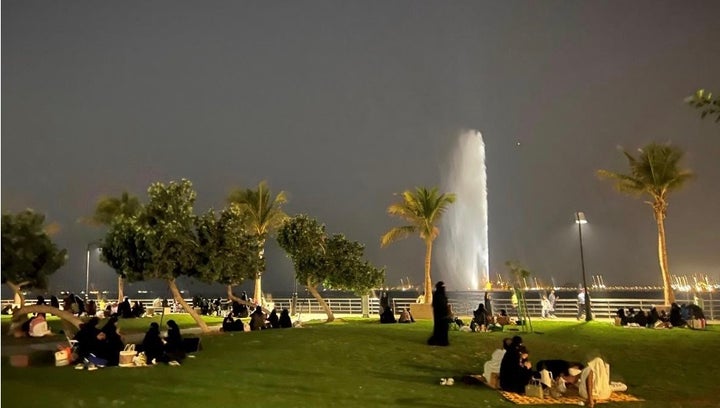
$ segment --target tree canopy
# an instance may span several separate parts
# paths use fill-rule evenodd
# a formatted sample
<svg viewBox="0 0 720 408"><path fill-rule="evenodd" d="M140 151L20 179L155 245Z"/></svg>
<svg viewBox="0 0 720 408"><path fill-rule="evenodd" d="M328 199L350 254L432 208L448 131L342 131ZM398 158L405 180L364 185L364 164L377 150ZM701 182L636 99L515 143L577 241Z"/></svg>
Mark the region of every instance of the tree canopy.
<svg viewBox="0 0 720 408"><path fill-rule="evenodd" d="M376 268L364 259L364 246L357 242L347 240L342 234L336 234L331 237L326 237L325 226L316 220L305 215L298 215L287 220L278 231L277 238L278 244L287 252L295 267L297 281L305 283L311 293L318 301L328 315L328 321L335 320L332 311L317 290L319 285L329 288L351 290L359 294L365 294L371 289L382 284L384 280L384 270Z"/></svg>
<svg viewBox="0 0 720 408"><path fill-rule="evenodd" d="M257 270L263 269L264 259L259 256L262 245L256 234L246 228L245 214L234 204L216 214L212 209L197 219L197 228L198 244L201 249L197 266L200 278L204 281L221 283L225 285L240 285L244 280L253 278Z"/></svg>
<svg viewBox="0 0 720 408"><path fill-rule="evenodd" d="M7 213L2 215L2 283L8 284L11 288L20 298L21 306L25 301L21 291L23 287L38 289L45 289L47 285L47 278L65 264L68 252L64 249L59 249L44 229L45 216L29 209L15 214Z"/></svg>

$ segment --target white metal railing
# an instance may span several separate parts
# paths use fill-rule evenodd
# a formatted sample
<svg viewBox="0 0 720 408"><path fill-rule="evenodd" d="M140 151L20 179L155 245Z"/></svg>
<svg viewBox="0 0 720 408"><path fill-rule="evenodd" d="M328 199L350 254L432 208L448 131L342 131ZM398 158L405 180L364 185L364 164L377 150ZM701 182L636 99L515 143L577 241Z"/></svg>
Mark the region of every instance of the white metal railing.
<svg viewBox="0 0 720 408"><path fill-rule="evenodd" d="M595 318L613 318L618 308L630 308L641 309L647 312L654 305L664 305L664 299L605 298L591 298L591 309ZM355 298L328 298L324 299L334 313L362 315L362 300L359 296ZM576 317L578 311L576 299L559 299L555 306L555 315L559 317ZM297 298L296 311L300 313L325 313L316 298ZM468 300L455 299L451 298L449 302L453 307L455 314L462 316L472 316L472 312L477 308L478 303ZM720 299L704 299L704 313L708 320L720 319ZM504 308L509 315L513 315L514 311L510 299L492 299L492 309L495 314ZM396 314L411 304L416 302L416 298L391 298L391 306ZM525 299L531 317L540 316L541 312L540 299ZM286 308L291 309L292 298L273 298L274 307L279 310ZM378 298L369 298L369 315L375 315L379 314L380 302ZM131 303L139 301L147 308L152 306L153 299L139 299L130 299ZM2 300L0 303L2 308L8 305L12 305L13 300ZM174 299L168 299L168 306L174 310ZM36 299L27 299L25 304L30 305L35 304ZM230 306L226 299L222 302L224 309ZM192 299L184 299L188 304L192 306Z"/></svg>

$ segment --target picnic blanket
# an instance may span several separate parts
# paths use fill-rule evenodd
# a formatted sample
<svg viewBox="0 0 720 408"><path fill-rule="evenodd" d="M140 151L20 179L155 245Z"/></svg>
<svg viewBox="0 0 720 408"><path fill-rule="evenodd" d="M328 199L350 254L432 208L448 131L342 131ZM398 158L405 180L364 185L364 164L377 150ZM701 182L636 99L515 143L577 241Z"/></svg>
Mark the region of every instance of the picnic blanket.
<svg viewBox="0 0 720 408"><path fill-rule="evenodd" d="M559 404L579 405L580 402L586 402L583 398L578 395L568 395L557 398L546 396L544 398L530 397L507 391L498 390L503 397L509 401L519 405L548 405ZM612 392L609 399L603 400L596 400L596 403L617 402L636 402L644 400L624 392ZM493 388L482 375L468 375L464 377L465 382L469 384L482 384Z"/></svg>
<svg viewBox="0 0 720 408"><path fill-rule="evenodd" d="M562 404L579 405L580 402L584 402L586 400L578 396L564 396L556 398L549 396L543 398L531 397L507 391L499 391L504 398L518 405L543 405ZM596 404L610 402L631 402L644 401L644 400L623 392L612 392L609 399L603 400L596 400Z"/></svg>

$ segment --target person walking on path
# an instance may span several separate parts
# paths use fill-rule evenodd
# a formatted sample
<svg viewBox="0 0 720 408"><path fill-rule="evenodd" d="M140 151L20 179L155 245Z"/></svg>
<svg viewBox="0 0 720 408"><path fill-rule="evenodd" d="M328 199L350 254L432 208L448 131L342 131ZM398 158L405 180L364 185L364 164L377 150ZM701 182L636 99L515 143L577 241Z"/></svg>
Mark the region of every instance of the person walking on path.
<svg viewBox="0 0 720 408"><path fill-rule="evenodd" d="M577 316L577 320L580 320L582 316L585 312L585 305L586 301L585 297L585 293L583 290L579 290L577 297L577 309L578 307Z"/></svg>
<svg viewBox="0 0 720 408"><path fill-rule="evenodd" d="M436 284L436 289L433 295L432 303L434 324L432 336L428 340L428 345L445 346L449 345L448 333L449 329L448 306L448 301L445 289L444 282L441 281Z"/></svg>

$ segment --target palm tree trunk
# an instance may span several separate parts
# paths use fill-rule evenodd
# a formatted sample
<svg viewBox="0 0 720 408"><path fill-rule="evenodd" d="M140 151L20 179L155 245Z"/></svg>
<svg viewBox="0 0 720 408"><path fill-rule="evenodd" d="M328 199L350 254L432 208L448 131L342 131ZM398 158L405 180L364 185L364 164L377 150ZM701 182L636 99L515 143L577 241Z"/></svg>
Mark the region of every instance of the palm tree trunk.
<svg viewBox="0 0 720 408"><path fill-rule="evenodd" d="M22 291L21 287L26 283L24 282L17 284L16 284L10 281L6 281L7 284L11 289L14 293L14 303L19 305L20 309L24 306L25 300L23 293L22 295Z"/></svg>
<svg viewBox="0 0 720 408"><path fill-rule="evenodd" d="M168 282L169 287L173 295L174 300L182 305L183 309L188 312L195 321L200 328L203 333L208 333L210 330L206 323L199 315L195 310L188 305L182 297L180 292L175 282L175 279L169 279Z"/></svg>
<svg viewBox="0 0 720 408"><path fill-rule="evenodd" d="M254 293L253 297L256 303L259 305L263 306L263 299L261 286L262 278L262 274L259 270L255 275L254 286Z"/></svg>
<svg viewBox="0 0 720 408"><path fill-rule="evenodd" d="M124 299L124 280L122 276L123 275L118 275L118 302L122 302Z"/></svg>
<svg viewBox="0 0 720 408"><path fill-rule="evenodd" d="M430 274L431 266L432 244L432 240L426 239L425 271L424 276L424 304L432 304L432 289L431 272Z"/></svg>
<svg viewBox="0 0 720 408"><path fill-rule="evenodd" d="M332 311L329 306L321 296L317 290L315 285L308 279L307 286L310 292L316 299L321 306L325 311L328 317L327 322L331 322L335 320L334 315Z"/></svg>
<svg viewBox="0 0 720 408"><path fill-rule="evenodd" d="M675 298L669 271L667 255L666 241L664 225L664 213L660 210L654 210L657 224L658 234L658 254L663 283L663 289L665 304L669 305L675 302Z"/></svg>

